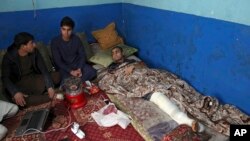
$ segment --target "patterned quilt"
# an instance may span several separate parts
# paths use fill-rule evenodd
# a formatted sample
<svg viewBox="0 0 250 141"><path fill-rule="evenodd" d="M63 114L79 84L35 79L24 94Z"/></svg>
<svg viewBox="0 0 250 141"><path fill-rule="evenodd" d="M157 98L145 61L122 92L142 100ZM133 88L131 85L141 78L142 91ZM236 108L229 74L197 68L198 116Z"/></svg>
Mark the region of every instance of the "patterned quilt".
<svg viewBox="0 0 250 141"><path fill-rule="evenodd" d="M171 119L171 117L166 114L163 114L163 111L157 107L154 103L144 100L140 98L126 98L125 96L121 95L114 95L110 94L108 95L112 102L114 102L117 107L121 110L127 113L132 119L132 123L133 125L145 140L150 141L154 140L155 141L160 141L163 137L163 136L171 131L179 125L175 122L175 121Z"/></svg>
<svg viewBox="0 0 250 141"><path fill-rule="evenodd" d="M107 71L103 71L98 75L99 83L99 87L107 93L119 95L124 97L137 98L156 91L163 93L173 102L184 112L193 117L194 117L208 127L218 132L228 136L229 134L229 128L230 124L250 124L250 117L242 112L233 105L225 104L220 104L216 98L202 95L184 81L168 71L148 68L146 67L135 67L134 71L131 74L127 75L124 68L128 67L130 65L138 66L138 63L134 63L132 64L121 64L121 67L112 73L108 73ZM132 106L138 106L137 104Z"/></svg>

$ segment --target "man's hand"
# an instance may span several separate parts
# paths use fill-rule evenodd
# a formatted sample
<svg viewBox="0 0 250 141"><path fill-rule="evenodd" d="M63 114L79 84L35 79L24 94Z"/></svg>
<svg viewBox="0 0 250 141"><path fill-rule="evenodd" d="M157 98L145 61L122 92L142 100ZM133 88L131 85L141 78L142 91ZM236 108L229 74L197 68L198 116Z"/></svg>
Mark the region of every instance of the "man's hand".
<svg viewBox="0 0 250 141"><path fill-rule="evenodd" d="M130 75L133 71L134 70L134 66L129 66L125 68L125 73L126 75Z"/></svg>
<svg viewBox="0 0 250 141"><path fill-rule="evenodd" d="M70 73L72 76L77 77L77 71L73 70L71 70Z"/></svg>
<svg viewBox="0 0 250 141"><path fill-rule="evenodd" d="M79 68L80 69L72 70L71 69L70 74L75 77L81 77L82 75L81 69Z"/></svg>
<svg viewBox="0 0 250 141"><path fill-rule="evenodd" d="M21 92L17 92L14 96L15 103L18 105L22 106L22 107L26 105L25 97L28 97L28 95L26 95Z"/></svg>
<svg viewBox="0 0 250 141"><path fill-rule="evenodd" d="M82 72L80 68L79 68L75 71L77 71L77 77L81 77L82 76Z"/></svg>
<svg viewBox="0 0 250 141"><path fill-rule="evenodd" d="M54 98L55 92L53 88L48 88L48 94L51 99Z"/></svg>

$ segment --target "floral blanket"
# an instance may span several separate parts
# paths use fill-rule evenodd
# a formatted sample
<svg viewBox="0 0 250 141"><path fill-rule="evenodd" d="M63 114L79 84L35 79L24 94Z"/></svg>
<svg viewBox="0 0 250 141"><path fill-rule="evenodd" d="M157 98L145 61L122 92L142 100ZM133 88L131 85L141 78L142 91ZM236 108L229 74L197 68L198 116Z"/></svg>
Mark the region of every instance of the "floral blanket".
<svg viewBox="0 0 250 141"><path fill-rule="evenodd" d="M123 95L127 97L141 97L149 93L158 92L164 93L167 97L179 107L182 111L195 118L207 126L213 129L222 134L229 136L229 128L230 124L250 124L250 117L242 112L233 105L226 104L224 105L219 103L219 102L215 97L205 96L199 93L187 83L170 72L161 70L144 67L136 67L131 74L125 73L125 68L131 65L138 66L138 62L131 64L127 64L125 63L121 64L119 68L112 73L109 73L106 71L101 72L98 76L99 82L99 87L107 93L112 94L118 94Z"/></svg>

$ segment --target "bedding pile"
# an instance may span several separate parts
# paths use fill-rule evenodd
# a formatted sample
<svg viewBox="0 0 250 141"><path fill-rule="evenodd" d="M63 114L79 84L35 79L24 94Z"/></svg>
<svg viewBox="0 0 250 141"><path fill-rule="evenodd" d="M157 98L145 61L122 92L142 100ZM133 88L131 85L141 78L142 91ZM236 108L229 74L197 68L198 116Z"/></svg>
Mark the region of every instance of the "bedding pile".
<svg viewBox="0 0 250 141"><path fill-rule="evenodd" d="M147 94L155 92L159 92L163 93L173 102L184 112L193 117L208 127L216 131L225 135L229 136L229 128L230 124L250 124L250 117L242 112L233 105L225 104L226 105L220 104L216 98L202 95L184 81L179 78L175 75L167 71L152 69L145 67L139 68L135 67L134 71L130 75L126 75L123 68L117 70L111 74L106 71L102 71L98 76L99 82L99 87L107 93L112 94L116 94L121 95L125 97L136 98L145 96ZM131 65L138 65L138 63L128 64ZM122 64L121 66L126 66L126 64Z"/></svg>

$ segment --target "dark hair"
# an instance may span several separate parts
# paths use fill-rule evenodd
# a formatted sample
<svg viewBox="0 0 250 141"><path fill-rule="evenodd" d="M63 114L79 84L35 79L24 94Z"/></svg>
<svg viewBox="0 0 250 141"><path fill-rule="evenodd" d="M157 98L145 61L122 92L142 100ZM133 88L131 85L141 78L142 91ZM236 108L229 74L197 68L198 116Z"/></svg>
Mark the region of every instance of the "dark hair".
<svg viewBox="0 0 250 141"><path fill-rule="evenodd" d="M74 21L70 18L70 17L66 16L62 18L64 19L61 20L60 26L62 27L63 26L68 26L72 28L73 29L75 25Z"/></svg>
<svg viewBox="0 0 250 141"><path fill-rule="evenodd" d="M117 46L114 47L110 50L113 51L114 49L118 49L122 52L120 53L123 53L123 49L121 47Z"/></svg>
<svg viewBox="0 0 250 141"><path fill-rule="evenodd" d="M20 45L25 45L30 41L34 40L33 34L32 36L30 33L25 32L21 32L17 34L16 34L14 38L14 42L13 45L18 49L22 46Z"/></svg>

